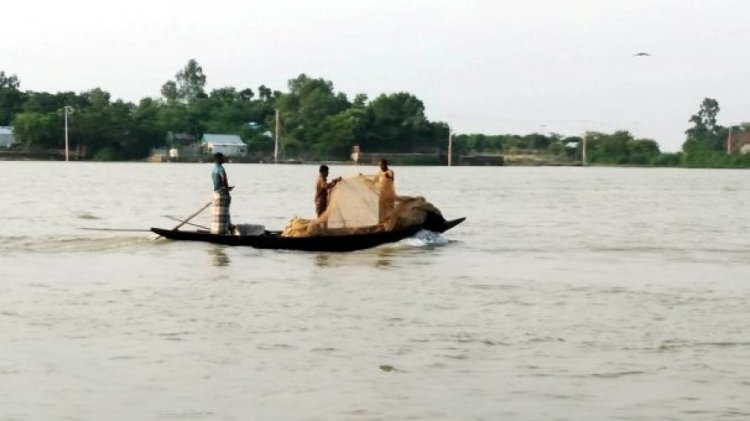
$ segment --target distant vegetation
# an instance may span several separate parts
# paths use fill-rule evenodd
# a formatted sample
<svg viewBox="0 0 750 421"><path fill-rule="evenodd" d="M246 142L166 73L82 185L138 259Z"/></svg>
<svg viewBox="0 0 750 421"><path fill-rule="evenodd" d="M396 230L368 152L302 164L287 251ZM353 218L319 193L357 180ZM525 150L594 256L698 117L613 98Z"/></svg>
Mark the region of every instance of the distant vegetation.
<svg viewBox="0 0 750 421"><path fill-rule="evenodd" d="M88 160L139 160L147 156L152 149L167 146L167 132L189 133L198 138L204 133L231 133L240 135L252 155L263 156L272 154L275 111L280 111L282 147L286 157L322 160L347 160L354 144L359 144L363 152L446 154L449 127L446 123L429 121L425 116L425 105L414 95L403 92L380 95L372 99L361 93L350 99L343 93L335 92L332 82L302 74L288 82L287 90L283 92L260 85L257 89L228 87L205 91L206 76L196 60L191 60L170 80L165 82L158 98L143 98L136 104L113 99L107 91L97 87L83 93L21 91L18 77L0 72L0 126L12 125L17 143L13 148L26 151L59 150L64 146L62 107L69 106L76 110L69 117L69 133L71 149L81 151ZM711 167L750 167L750 156L737 154L727 155L724 148L729 129L716 124L719 107L717 100L706 98L697 114L688 119L692 123L680 154L661 153L655 140L634 138L627 130L610 133L586 132L587 160L590 164L621 165ZM565 164L581 163L583 137L568 137L552 134L505 135L461 134L454 137L453 156L485 154L526 155ZM750 123L733 129L739 131L750 130Z"/></svg>
<svg viewBox="0 0 750 421"><path fill-rule="evenodd" d="M583 137L565 137L554 133L549 135L533 134L524 136L512 135L489 136L480 134L468 135L461 135L457 137L457 148L453 151L460 154L483 153L501 153L513 155L539 155L548 161L560 163L582 161ZM674 154L664 154L660 152L658 145L655 141L648 139L636 139L628 131L619 131L612 134L590 132L586 133L587 155L587 162L591 164L614 165L646 165L650 166L675 165L679 164L679 157Z"/></svg>
<svg viewBox="0 0 750 421"><path fill-rule="evenodd" d="M688 120L692 125L686 132L686 138L680 153L662 153L656 141L649 139L636 139L627 131L617 131L611 134L592 132L586 132L586 149L587 163L597 165L677 166L694 167L729 168L750 167L750 154L726 153L726 144L730 128L720 126L716 123L719 110L718 101L706 97L702 103L698 112ZM549 135L533 134L523 136L515 135L489 135L477 134L457 136L457 141L454 153L464 154L473 153L534 154L543 154L546 158L560 162L581 160L583 137L565 137L554 133ZM750 133L750 122L731 128L734 133Z"/></svg>

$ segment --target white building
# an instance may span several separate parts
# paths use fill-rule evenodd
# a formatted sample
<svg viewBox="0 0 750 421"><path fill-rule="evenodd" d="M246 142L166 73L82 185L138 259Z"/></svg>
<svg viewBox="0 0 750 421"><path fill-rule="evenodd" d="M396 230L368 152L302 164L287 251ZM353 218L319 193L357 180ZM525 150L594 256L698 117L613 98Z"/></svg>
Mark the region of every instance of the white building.
<svg viewBox="0 0 750 421"><path fill-rule="evenodd" d="M208 133L203 135L201 143L210 154L221 153L227 156L244 156L247 152L247 145L242 140L239 135L229 134L210 134Z"/></svg>
<svg viewBox="0 0 750 421"><path fill-rule="evenodd" d="M8 126L0 126L0 147L8 148L14 143L13 132L12 127Z"/></svg>

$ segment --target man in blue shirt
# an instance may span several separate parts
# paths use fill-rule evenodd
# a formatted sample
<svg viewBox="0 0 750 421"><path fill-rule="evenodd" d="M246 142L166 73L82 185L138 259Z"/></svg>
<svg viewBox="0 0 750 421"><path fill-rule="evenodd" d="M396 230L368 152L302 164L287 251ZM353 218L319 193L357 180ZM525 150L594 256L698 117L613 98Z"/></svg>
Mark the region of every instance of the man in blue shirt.
<svg viewBox="0 0 750 421"><path fill-rule="evenodd" d="M215 153L214 158L215 164L212 172L213 190L213 197L211 233L216 234L228 234L231 229L231 223L229 209L231 201L230 191L233 189L233 186L229 186L226 172L222 165L225 161L223 153Z"/></svg>

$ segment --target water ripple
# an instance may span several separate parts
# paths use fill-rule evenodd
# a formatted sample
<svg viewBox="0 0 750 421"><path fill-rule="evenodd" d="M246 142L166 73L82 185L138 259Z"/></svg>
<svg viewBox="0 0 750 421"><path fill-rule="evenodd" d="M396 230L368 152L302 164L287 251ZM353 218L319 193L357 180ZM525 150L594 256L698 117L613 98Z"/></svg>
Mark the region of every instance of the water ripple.
<svg viewBox="0 0 750 421"><path fill-rule="evenodd" d="M141 234L139 235L124 235L99 237L83 236L62 236L52 237L22 236L0 237L0 252L10 254L34 253L43 254L78 253L84 253L107 252L120 249L125 249L154 244L151 236Z"/></svg>
<svg viewBox="0 0 750 421"><path fill-rule="evenodd" d="M636 370L629 371L616 372L600 373L593 373L588 375L591 377L609 379L613 379L625 376L637 375L644 374L648 374L644 371Z"/></svg>

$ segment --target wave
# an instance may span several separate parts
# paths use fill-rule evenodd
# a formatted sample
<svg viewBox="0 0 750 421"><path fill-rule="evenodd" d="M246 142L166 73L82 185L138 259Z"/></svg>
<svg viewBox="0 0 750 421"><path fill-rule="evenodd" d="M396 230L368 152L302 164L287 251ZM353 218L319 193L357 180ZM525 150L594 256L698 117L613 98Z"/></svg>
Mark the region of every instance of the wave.
<svg viewBox="0 0 750 421"><path fill-rule="evenodd" d="M660 345L659 349L663 350L667 349L684 348L717 348L740 347L746 347L750 346L750 342L736 342L728 341L706 342L700 342L696 341L692 342L666 341Z"/></svg>
<svg viewBox="0 0 750 421"><path fill-rule="evenodd" d="M0 253L7 254L30 253L49 254L72 253L88 253L130 248L153 243L153 235L144 234L134 235L118 235L111 236L53 236L49 237L31 236L18 236L0 237Z"/></svg>
<svg viewBox="0 0 750 421"><path fill-rule="evenodd" d="M97 220L102 219L92 214L85 212L80 212L76 213L76 218L84 220Z"/></svg>
<svg viewBox="0 0 750 421"><path fill-rule="evenodd" d="M628 370L626 371L610 372L592 373L588 375L590 377L606 379L615 379L621 377L634 375L649 374L645 371L639 370Z"/></svg>
<svg viewBox="0 0 750 421"><path fill-rule="evenodd" d="M656 346L652 346L640 348L623 347L624 350L635 349L646 351L666 352L673 351L678 351L686 349L703 349L712 348L716 349L742 347L740 348L750 347L750 342L742 341L697 341L677 339L671 339L663 341Z"/></svg>
<svg viewBox="0 0 750 421"><path fill-rule="evenodd" d="M442 245L448 244L449 242L441 233L437 233L432 231L425 230L421 230L413 236L409 238L403 240L398 243L401 244L410 246L415 247L420 247Z"/></svg>
<svg viewBox="0 0 750 421"><path fill-rule="evenodd" d="M750 249L740 247L736 248L699 247L663 247L647 246L605 246L591 247L590 250L594 252L615 252L613 253L628 252L657 253L663 252L674 253L705 253L709 254L746 253L750 252Z"/></svg>

